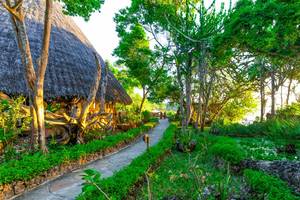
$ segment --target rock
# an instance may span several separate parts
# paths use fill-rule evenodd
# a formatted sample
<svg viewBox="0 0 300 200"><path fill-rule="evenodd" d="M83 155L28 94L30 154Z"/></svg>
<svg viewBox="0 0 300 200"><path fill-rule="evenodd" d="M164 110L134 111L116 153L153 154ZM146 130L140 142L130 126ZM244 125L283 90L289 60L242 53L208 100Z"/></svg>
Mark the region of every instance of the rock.
<svg viewBox="0 0 300 200"><path fill-rule="evenodd" d="M294 144L289 144L285 145L285 146L281 148L277 148L277 152L280 153L286 153L291 155L295 155L297 154L296 145Z"/></svg>
<svg viewBox="0 0 300 200"><path fill-rule="evenodd" d="M14 191L15 195L17 195L23 193L25 190L25 185L23 181L19 181L15 183L14 186Z"/></svg>
<svg viewBox="0 0 300 200"><path fill-rule="evenodd" d="M290 187L297 193L300 194L300 162L298 161L263 161L245 160L247 161L243 161L243 168L247 168L264 171L265 172L272 175L276 176L287 182Z"/></svg>
<svg viewBox="0 0 300 200"><path fill-rule="evenodd" d="M14 193L13 188L11 184L5 184L7 185L3 185L4 200L5 199L9 199L14 196Z"/></svg>

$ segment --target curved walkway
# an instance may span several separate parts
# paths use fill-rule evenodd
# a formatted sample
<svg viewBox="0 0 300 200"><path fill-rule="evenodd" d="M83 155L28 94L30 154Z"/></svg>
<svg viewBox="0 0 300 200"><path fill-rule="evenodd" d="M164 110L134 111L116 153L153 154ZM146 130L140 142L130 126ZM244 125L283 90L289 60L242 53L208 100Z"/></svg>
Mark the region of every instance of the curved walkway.
<svg viewBox="0 0 300 200"><path fill-rule="evenodd" d="M146 146L141 137L137 142L113 154L109 155L102 159L92 162L82 169L66 174L52 181L46 183L40 186L35 189L24 194L14 199L23 200L73 200L81 191L81 185L83 182L81 178L82 173L85 169L92 168L98 170L102 175L102 177L108 177L125 166L129 165L133 159L137 157L141 154L146 150ZM154 129L149 132L151 146L155 144L159 141L169 124L168 119L163 119L165 120L160 120L160 122Z"/></svg>

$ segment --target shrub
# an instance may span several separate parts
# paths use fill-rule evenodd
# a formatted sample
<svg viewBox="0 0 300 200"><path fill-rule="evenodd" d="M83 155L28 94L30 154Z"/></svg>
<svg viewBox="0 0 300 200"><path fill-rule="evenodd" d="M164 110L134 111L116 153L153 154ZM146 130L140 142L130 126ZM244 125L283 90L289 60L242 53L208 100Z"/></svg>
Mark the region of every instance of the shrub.
<svg viewBox="0 0 300 200"><path fill-rule="evenodd" d="M214 135L215 134L234 136L267 136L273 138L297 139L298 137L300 140L300 121L296 120L271 119L263 122L253 122L255 123L249 125L235 124L223 125L222 123L218 122L217 122L212 125L211 131Z"/></svg>
<svg viewBox="0 0 300 200"><path fill-rule="evenodd" d="M155 122L155 123L159 122L159 118L155 117L151 117L149 120L149 122Z"/></svg>
<svg viewBox="0 0 300 200"><path fill-rule="evenodd" d="M167 114L168 119L173 122L175 121L179 121L180 120L179 117L176 112L172 111L168 111Z"/></svg>
<svg viewBox="0 0 300 200"><path fill-rule="evenodd" d="M10 101L6 100L0 100L0 155L4 152L15 152L14 148L12 144L15 140L22 130L24 130L28 128L30 123L30 117L27 117L22 111L22 106L25 101L25 97L20 97ZM6 158L8 159L15 155L10 153L9 156L7 154ZM5 149L8 148L10 149Z"/></svg>
<svg viewBox="0 0 300 200"><path fill-rule="evenodd" d="M148 122L150 120L151 116L151 112L146 110L142 112L142 118L144 122Z"/></svg>
<svg viewBox="0 0 300 200"><path fill-rule="evenodd" d="M297 197L293 195L291 190L285 182L280 179L273 176L267 174L263 172L248 169L244 171L244 176L251 189L255 191L258 195L262 196L261 199L276 200L294 200L298 199Z"/></svg>
<svg viewBox="0 0 300 200"><path fill-rule="evenodd" d="M244 158L245 160L245 153L238 143L234 140L230 138L226 137L219 137L211 147L209 150L209 152L213 155L218 158L220 158L232 164L239 164Z"/></svg>
<svg viewBox="0 0 300 200"><path fill-rule="evenodd" d="M295 102L290 105L288 105L283 108L276 111L276 117L284 119L288 119L291 118L298 119L299 121L300 115L300 103L298 102L295 103Z"/></svg>
<svg viewBox="0 0 300 200"><path fill-rule="evenodd" d="M78 144L74 146L70 147L65 147L61 149L56 149L49 152L48 154L44 155L42 153L38 152L32 155L25 155L19 160L12 160L5 162L0 165L0 184L13 183L11 182L22 180L29 180L36 176L37 176L48 170L65 162L73 160L79 160L83 156L101 151L107 148L115 146L121 142L125 141L129 141L133 139L142 133L148 130L154 126L154 123L148 123L140 127L132 129L126 132L121 133L105 137L103 140L97 140L90 142L86 144Z"/></svg>
<svg viewBox="0 0 300 200"><path fill-rule="evenodd" d="M174 134L176 126L172 124L166 130L163 137L159 143L152 147L146 152L132 161L131 164L116 173L111 177L104 179L100 180L100 175L95 174L95 171L87 171L86 174L87 175L91 175L85 183L82 193L76 198L80 200L87 199L107 199L104 197L104 193L112 199L125 199L127 196L130 190L139 179L144 176L146 171L154 164L155 164L160 157L164 155L166 151L172 147L174 139ZM91 185L91 181L93 182ZM86 180L86 175L85 179Z"/></svg>

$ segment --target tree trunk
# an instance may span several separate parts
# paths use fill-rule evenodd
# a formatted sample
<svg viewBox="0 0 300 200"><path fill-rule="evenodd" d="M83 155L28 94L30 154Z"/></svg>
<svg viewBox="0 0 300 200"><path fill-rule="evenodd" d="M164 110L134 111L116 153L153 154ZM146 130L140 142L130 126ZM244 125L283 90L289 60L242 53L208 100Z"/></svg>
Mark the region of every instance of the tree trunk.
<svg viewBox="0 0 300 200"><path fill-rule="evenodd" d="M203 112L202 108L202 104L203 92L204 88L203 87L204 84L203 83L204 79L203 81L205 62L205 50L204 45L201 45L201 49L202 55L201 54L200 59L198 65L198 74L199 88L198 95L199 93L198 104L198 109L196 119L195 128L198 129L199 125L199 121L201 120L202 112Z"/></svg>
<svg viewBox="0 0 300 200"><path fill-rule="evenodd" d="M275 106L276 102L275 95L276 94L275 75L274 69L272 69L271 74L271 116L274 117L275 115Z"/></svg>
<svg viewBox="0 0 300 200"><path fill-rule="evenodd" d="M205 101L205 102L202 115L201 124L201 132L205 131L204 130L206 117L207 115L207 111L209 102L212 89L213 83L214 83L215 75L214 71L210 78L211 79L209 83L208 84L207 93L205 99L204 97ZM206 71L205 73L207 73Z"/></svg>
<svg viewBox="0 0 300 200"><path fill-rule="evenodd" d="M46 7L44 21L43 43L42 44L41 56L38 61L38 73L37 80L35 85L34 98L34 104L37 116L39 138L40 140L40 147L43 152L47 152L46 141L45 129L44 102L43 97L44 99L44 84L45 74L48 62L49 52L50 41L52 22L52 10L53 4L52 0L46 0Z"/></svg>
<svg viewBox="0 0 300 200"><path fill-rule="evenodd" d="M291 78L290 78L288 86L287 94L286 99L286 105L289 105L289 101L291 89L291 87L293 79Z"/></svg>
<svg viewBox="0 0 300 200"><path fill-rule="evenodd" d="M264 120L265 104L265 88L264 83L265 79L264 81L263 70L263 66L261 63L260 74L260 104L261 102L260 111L260 121L262 122Z"/></svg>
<svg viewBox="0 0 300 200"><path fill-rule="evenodd" d="M30 114L32 118L31 123L31 148L33 151L38 148L39 143L38 126L36 113L35 108L33 104L33 102L32 97L29 97L30 105Z"/></svg>
<svg viewBox="0 0 300 200"><path fill-rule="evenodd" d="M147 93L144 85L143 88L143 94L141 103L139 109L139 114L142 112L143 106L146 99Z"/></svg>
<svg viewBox="0 0 300 200"><path fill-rule="evenodd" d="M179 65L177 63L177 79L180 89L180 106L181 124L183 131L185 128L185 120L186 122L185 118L184 105L184 99L183 84L181 78L181 70Z"/></svg>
<svg viewBox="0 0 300 200"><path fill-rule="evenodd" d="M101 80L101 70L102 72L101 64L98 58L96 53L94 53L95 58L97 67L97 73L95 74L94 83L91 87L90 90L89 95L87 100L84 104L81 111L80 115L77 121L78 124L76 124L78 128L77 139L77 143L83 143L83 135L88 124L87 123L87 118L90 106L94 103L99 87L99 84Z"/></svg>
<svg viewBox="0 0 300 200"><path fill-rule="evenodd" d="M187 65L187 73L185 78L186 86L186 121L185 123L186 127L188 126L190 121L191 115L191 92L192 92L191 88L192 68L192 54L189 54Z"/></svg>

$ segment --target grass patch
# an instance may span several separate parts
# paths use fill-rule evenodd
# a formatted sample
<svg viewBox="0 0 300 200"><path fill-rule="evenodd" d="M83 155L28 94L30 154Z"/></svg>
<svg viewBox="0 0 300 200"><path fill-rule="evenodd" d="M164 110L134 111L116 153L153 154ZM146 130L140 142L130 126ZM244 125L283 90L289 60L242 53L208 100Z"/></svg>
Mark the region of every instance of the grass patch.
<svg viewBox="0 0 300 200"><path fill-rule="evenodd" d="M293 195L291 190L286 183L278 178L275 177L267 174L263 172L252 170L245 170L244 172L244 176L248 184L250 185L251 189L255 191L255 199L259 199L278 200L298 200L300 199Z"/></svg>

